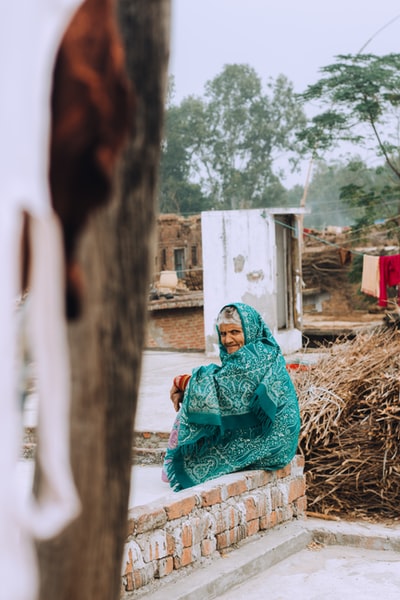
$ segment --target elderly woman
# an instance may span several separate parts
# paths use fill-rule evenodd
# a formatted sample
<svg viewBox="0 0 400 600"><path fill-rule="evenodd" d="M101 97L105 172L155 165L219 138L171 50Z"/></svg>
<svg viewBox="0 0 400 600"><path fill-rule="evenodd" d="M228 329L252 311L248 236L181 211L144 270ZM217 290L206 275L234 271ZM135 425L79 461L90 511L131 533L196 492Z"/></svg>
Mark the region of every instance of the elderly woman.
<svg viewBox="0 0 400 600"><path fill-rule="evenodd" d="M171 399L178 414L171 434L163 468L163 478L177 491L226 474L246 469L276 470L288 464L296 453L300 426L299 407L294 387L287 371L284 358L278 345L258 312L246 304L236 303L223 307L217 318L221 365L212 364L194 369L192 375L176 376L171 391Z"/></svg>

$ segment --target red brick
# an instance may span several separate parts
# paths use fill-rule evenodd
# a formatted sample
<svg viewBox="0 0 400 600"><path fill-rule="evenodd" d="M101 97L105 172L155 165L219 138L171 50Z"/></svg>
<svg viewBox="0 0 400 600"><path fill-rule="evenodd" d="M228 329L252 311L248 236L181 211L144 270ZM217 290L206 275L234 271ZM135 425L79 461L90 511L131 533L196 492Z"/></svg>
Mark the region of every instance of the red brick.
<svg viewBox="0 0 400 600"><path fill-rule="evenodd" d="M192 536L192 543L193 545L201 543L202 540L207 537L209 531L211 526L211 518L209 512L203 511L202 517L191 518Z"/></svg>
<svg viewBox="0 0 400 600"><path fill-rule="evenodd" d="M255 534L260 530L260 526L259 519L257 518L247 523L247 536L251 536Z"/></svg>
<svg viewBox="0 0 400 600"><path fill-rule="evenodd" d="M143 533L163 526L167 520L167 515L163 508L157 507L152 508L150 505L137 507L129 511L128 522L128 535Z"/></svg>
<svg viewBox="0 0 400 600"><path fill-rule="evenodd" d="M216 540L214 539L204 539L201 543L201 552L202 556L210 556L216 549Z"/></svg>
<svg viewBox="0 0 400 600"><path fill-rule="evenodd" d="M171 556L175 553L175 550L176 546L174 536L167 532L166 535L166 543L167 553L170 557Z"/></svg>
<svg viewBox="0 0 400 600"><path fill-rule="evenodd" d="M221 490L220 486L216 487L211 489L212 490L202 492L201 496L202 502L202 507L208 506L212 506L216 504L218 504L222 502Z"/></svg>
<svg viewBox="0 0 400 600"><path fill-rule="evenodd" d="M187 547L192 546L193 540L192 529L190 525L188 524L183 524L182 527L182 538L181 536L183 547Z"/></svg>
<svg viewBox="0 0 400 600"><path fill-rule="evenodd" d="M239 480L226 485L227 493L227 497L237 496L247 491L247 484L246 479L241 479Z"/></svg>
<svg viewBox="0 0 400 600"><path fill-rule="evenodd" d="M158 561L156 574L155 575L156 577L161 578L168 575L173 571L174 567L174 561L172 556L169 556L165 558Z"/></svg>
<svg viewBox="0 0 400 600"><path fill-rule="evenodd" d="M270 471L258 470L259 471L247 472L246 471L247 485L248 490L252 490L257 488L262 487L273 481L274 477L274 473Z"/></svg>
<svg viewBox="0 0 400 600"><path fill-rule="evenodd" d="M300 478L290 482L288 498L288 502L291 503L298 498L304 496L305 492L305 482L304 478Z"/></svg>
<svg viewBox="0 0 400 600"><path fill-rule="evenodd" d="M280 469L277 471L276 472L278 479L282 479L287 477L291 475L291 465L290 462L287 466L282 469Z"/></svg>
<svg viewBox="0 0 400 600"><path fill-rule="evenodd" d="M168 520L173 520L181 517L190 514L196 505L196 496L190 496L181 499L168 505L164 507L168 518Z"/></svg>
<svg viewBox="0 0 400 600"><path fill-rule="evenodd" d="M146 348L156 348L161 346L164 348L173 348L182 350L193 349L204 350L205 346L203 312L203 307L192 307L168 309L151 310L149 316L149 326L147 332Z"/></svg>
<svg viewBox="0 0 400 600"><path fill-rule="evenodd" d="M244 502L246 510L246 518L247 522L248 522L255 519L259 516L258 513L256 505L255 500L253 497L249 497L244 500Z"/></svg>
<svg viewBox="0 0 400 600"><path fill-rule="evenodd" d="M259 525L261 530L266 530L275 527L278 523L278 517L277 513L274 509L272 512L260 518Z"/></svg>
<svg viewBox="0 0 400 600"><path fill-rule="evenodd" d="M174 565L175 569L179 569L180 568L188 565L193 561L192 552L192 548L187 547L189 548L183 548L181 556L177 557L174 558Z"/></svg>
<svg viewBox="0 0 400 600"><path fill-rule="evenodd" d="M284 514L282 508L279 508L276 510L277 524L283 523L285 519L284 518Z"/></svg>
<svg viewBox="0 0 400 600"><path fill-rule="evenodd" d="M133 572L130 572L126 574L124 578L124 587L125 591L132 591L135 589L134 584L134 577Z"/></svg>
<svg viewBox="0 0 400 600"><path fill-rule="evenodd" d="M133 588L136 589L148 584L154 576L154 570L149 566L148 568L140 569L135 569L133 573Z"/></svg>
<svg viewBox="0 0 400 600"><path fill-rule="evenodd" d="M132 550L133 549L129 548L128 553L128 560L126 563L125 572L124 570L124 575L126 575L133 572L133 561Z"/></svg>
<svg viewBox="0 0 400 600"><path fill-rule="evenodd" d="M229 532L226 531L216 535L216 545L218 550L220 550L226 548L230 545L230 541Z"/></svg>
<svg viewBox="0 0 400 600"><path fill-rule="evenodd" d="M221 533L231 529L239 524L239 513L233 506L229 506L218 512L216 522L216 533Z"/></svg>
<svg viewBox="0 0 400 600"><path fill-rule="evenodd" d="M247 534L247 526L245 525L238 525L238 526L230 530L230 545L236 544L238 542L246 538Z"/></svg>
<svg viewBox="0 0 400 600"><path fill-rule="evenodd" d="M280 489L274 486L271 490L271 506L273 510L283 505L283 497L282 493Z"/></svg>
<svg viewBox="0 0 400 600"><path fill-rule="evenodd" d="M220 550L231 546L246 538L247 532L247 526L241 525L230 530L217 535L216 537L217 545L217 549Z"/></svg>
<svg viewBox="0 0 400 600"><path fill-rule="evenodd" d="M166 534L165 530L155 530L152 534L145 539L142 550L144 560L146 563L163 558L164 558L168 555Z"/></svg>
<svg viewBox="0 0 400 600"><path fill-rule="evenodd" d="M307 510L307 496L303 496L299 498L294 502L296 512L296 516L302 516L304 515L306 510Z"/></svg>

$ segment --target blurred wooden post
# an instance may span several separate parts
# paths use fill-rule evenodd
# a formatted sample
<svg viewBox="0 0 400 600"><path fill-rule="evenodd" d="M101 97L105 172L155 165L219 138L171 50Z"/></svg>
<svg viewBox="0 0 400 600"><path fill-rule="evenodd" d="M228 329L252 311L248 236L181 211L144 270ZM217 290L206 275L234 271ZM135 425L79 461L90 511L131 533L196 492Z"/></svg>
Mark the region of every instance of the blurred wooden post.
<svg viewBox="0 0 400 600"><path fill-rule="evenodd" d="M128 73L136 93L135 122L117 174L113 200L107 208L93 215L80 244L80 260L86 279L86 285L83 317L69 328L72 378L72 460L75 477L82 504L82 513L78 520L56 540L39 544L41 580L40 600L117 600L121 590L121 562L126 530L131 467L132 436L146 326L148 289L153 258L153 237L162 128L169 48L170 0L118 0L118 15L125 47Z"/></svg>

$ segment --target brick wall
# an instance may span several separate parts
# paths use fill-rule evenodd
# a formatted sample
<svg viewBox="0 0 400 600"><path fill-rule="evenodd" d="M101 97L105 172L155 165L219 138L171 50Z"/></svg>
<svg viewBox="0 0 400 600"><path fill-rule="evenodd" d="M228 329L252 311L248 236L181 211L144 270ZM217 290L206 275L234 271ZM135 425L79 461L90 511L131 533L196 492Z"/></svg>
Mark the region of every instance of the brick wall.
<svg viewBox="0 0 400 600"><path fill-rule="evenodd" d="M146 346L147 349L164 349L185 351L189 350L204 351L205 347L203 310L203 306L189 306L186 307L156 310L151 311L149 317Z"/></svg>
<svg viewBox="0 0 400 600"><path fill-rule="evenodd" d="M286 468L275 472L249 471L228 475L195 487L165 497L148 505L136 507L129 512L128 535L125 546L122 577L122 600L128 600L136 590L184 571L185 567L195 567L217 553L223 554L241 541L298 517L304 517L306 508L304 465L302 457L296 456Z"/></svg>
<svg viewBox="0 0 400 600"><path fill-rule="evenodd" d="M196 215L188 217L184 217L174 214L160 214L157 220L157 242L155 256L155 279L157 279L160 271L165 270L176 270L177 266L176 262L175 251L181 252L183 256L183 271L180 275L184 277L192 271L192 278L196 274L196 269L200 269L201 274L202 260L201 215Z"/></svg>

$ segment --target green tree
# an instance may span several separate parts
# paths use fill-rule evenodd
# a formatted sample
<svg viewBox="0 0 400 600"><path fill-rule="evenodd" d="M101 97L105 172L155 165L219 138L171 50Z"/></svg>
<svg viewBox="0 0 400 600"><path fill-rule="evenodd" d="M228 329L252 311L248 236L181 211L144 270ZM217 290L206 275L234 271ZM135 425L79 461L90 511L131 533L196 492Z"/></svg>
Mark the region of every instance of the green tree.
<svg viewBox="0 0 400 600"><path fill-rule="evenodd" d="M326 76L307 88L301 96L304 102L319 102L322 110L312 118L309 126L301 131L298 136L315 155L335 146L342 141L374 149L375 153L384 159L397 178L400 178L399 145L400 69L400 54L391 54L383 56L368 54L339 55L338 62L320 69Z"/></svg>
<svg viewBox="0 0 400 600"><path fill-rule="evenodd" d="M399 137L400 127L400 54L391 54L383 56L368 54L357 55L340 55L337 62L321 69L325 76L316 83L308 87L301 97L305 103L310 102L317 103L321 111L312 118L308 126L298 133L299 140L305 144L314 156L322 156L324 152L336 147L343 142L351 143L359 150L361 145L366 151L372 151L381 164L378 168L372 169L366 167L364 163L357 158L351 160L348 165L346 177L340 183L340 199L353 209L354 223L358 229L375 222L379 219L392 217L400 212L400 142Z"/></svg>
<svg viewBox="0 0 400 600"><path fill-rule="evenodd" d="M189 97L182 102L180 106L169 105L166 112L164 140L162 146L162 154L160 170L160 211L164 213L170 212L177 213L195 213L210 208L210 201L204 193L199 183L195 181L196 169L196 163L192 159L202 135L204 127L204 106L202 101L193 97Z"/></svg>
<svg viewBox="0 0 400 600"><path fill-rule="evenodd" d="M356 180L353 170L349 164L338 160L327 162L320 160L315 163L312 177L308 191L307 200L307 207L311 210L309 214L305 216L304 223L307 227L311 227L320 229L328 225L334 225L338 226L353 225L359 215L356 206L349 206L349 203L341 197L342 188L356 181L359 185L363 185L367 183L366 174L367 168L364 164L365 172L363 177L360 170ZM362 165L362 161L357 161Z"/></svg>
<svg viewBox="0 0 400 600"><path fill-rule="evenodd" d="M183 207L201 205L200 209L213 208L243 208L287 204L287 192L282 183L284 160L286 168L295 169L299 148L295 133L297 129L305 124L305 115L293 91L292 84L282 75L267 83L267 91L263 93L261 81L254 69L247 65L226 65L220 74L205 85L205 99L190 97L184 100L178 107L170 106L167 113L167 124L163 149L162 168L161 211L171 206L175 212L183 211Z"/></svg>
<svg viewBox="0 0 400 600"><path fill-rule="evenodd" d="M361 235L364 228L383 220L389 219L398 213L398 206L400 194L400 187L396 177L388 166L384 164L375 168L368 167L360 157L355 156L349 161L336 160L328 163L321 160L316 162L307 197L307 206L311 213L305 216L304 223L306 227L321 228L327 225L335 225L340 226L351 225L356 232L357 238ZM390 223L384 226L390 228Z"/></svg>
<svg viewBox="0 0 400 600"><path fill-rule="evenodd" d="M373 169L366 169L364 164L360 161L353 161L348 167L353 176L351 181L342 187L340 193L340 198L350 206L356 209L356 216L354 228L360 230L380 221L384 221L389 237L392 229L398 224L392 220L393 216L400 214L400 181L391 168L386 164Z"/></svg>

